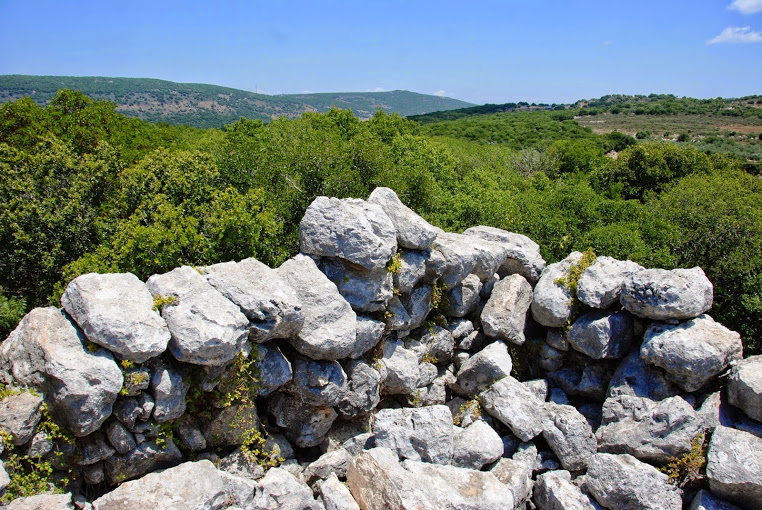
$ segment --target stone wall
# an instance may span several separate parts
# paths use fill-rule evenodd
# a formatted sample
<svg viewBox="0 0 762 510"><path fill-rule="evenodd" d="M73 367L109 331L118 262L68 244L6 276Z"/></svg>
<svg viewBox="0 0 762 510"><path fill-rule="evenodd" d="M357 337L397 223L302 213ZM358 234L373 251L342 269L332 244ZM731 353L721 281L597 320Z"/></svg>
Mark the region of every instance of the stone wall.
<svg viewBox="0 0 762 510"><path fill-rule="evenodd" d="M301 253L274 270L253 259L198 268L181 267L142 282L132 274L86 274L70 282L61 300L62 308L33 309L0 346L0 379L10 391L0 404L0 426L7 439L1 460L19 452L53 465L52 480L71 477L70 495L36 497L52 506L188 508L582 508L681 508L693 498L693 508L732 508L718 497L746 508L762 507L762 356L743 359L741 338L706 315L712 304L712 286L701 269L646 269L632 262L576 252L547 267L535 242L521 235L479 225L457 235L436 229L401 203L393 191L379 187L365 200L318 197L307 209L300 228ZM657 469L685 456L701 456L701 438L709 444L706 478L697 482L681 474L672 481ZM41 426L50 415L72 438ZM11 482L0 464L0 492Z"/></svg>

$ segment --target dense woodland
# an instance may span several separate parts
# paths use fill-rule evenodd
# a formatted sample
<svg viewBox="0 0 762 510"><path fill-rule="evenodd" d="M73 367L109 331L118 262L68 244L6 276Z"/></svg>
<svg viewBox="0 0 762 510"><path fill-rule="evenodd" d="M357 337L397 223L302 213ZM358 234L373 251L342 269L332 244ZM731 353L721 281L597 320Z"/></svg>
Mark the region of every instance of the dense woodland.
<svg viewBox="0 0 762 510"><path fill-rule="evenodd" d="M707 151L696 145L634 138L617 132L602 135L580 125L567 111L509 112L423 124L379 111L369 121L360 121L349 111L337 109L269 122L242 119L219 130L149 123L117 114L114 103L92 100L80 93L62 89L46 108L24 98L0 106L0 334L4 338L29 308L56 302L69 279L86 272L131 271L141 278L185 264L200 265L253 256L274 267L298 251L298 225L305 209L317 195L366 198L376 186L390 186L406 204L436 225L453 232L481 223L525 234L540 243L544 257L551 263L574 251L592 247L596 254L634 260L647 267L702 267L715 286L714 317L742 334L747 355L762 352L762 182L753 161L723 150Z"/></svg>

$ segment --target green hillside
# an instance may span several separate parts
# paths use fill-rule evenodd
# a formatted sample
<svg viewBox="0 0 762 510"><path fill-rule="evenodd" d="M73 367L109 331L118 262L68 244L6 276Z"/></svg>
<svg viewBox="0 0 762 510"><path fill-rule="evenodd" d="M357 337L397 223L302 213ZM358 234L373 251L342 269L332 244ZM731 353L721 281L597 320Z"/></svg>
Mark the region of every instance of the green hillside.
<svg viewBox="0 0 762 510"><path fill-rule="evenodd" d="M296 118L306 111L321 112L327 111L333 106L351 110L358 118L369 118L378 108L404 116L473 106L469 103L453 99L404 91L328 93L271 96L231 88L205 84L179 83L155 79L131 78L0 75L0 104L28 96L41 105L47 105L58 90L64 88L81 91L93 99L104 99L117 103L117 111L125 115L153 122L165 122L171 124L186 124L203 128L224 126L242 117L265 120L279 117Z"/></svg>

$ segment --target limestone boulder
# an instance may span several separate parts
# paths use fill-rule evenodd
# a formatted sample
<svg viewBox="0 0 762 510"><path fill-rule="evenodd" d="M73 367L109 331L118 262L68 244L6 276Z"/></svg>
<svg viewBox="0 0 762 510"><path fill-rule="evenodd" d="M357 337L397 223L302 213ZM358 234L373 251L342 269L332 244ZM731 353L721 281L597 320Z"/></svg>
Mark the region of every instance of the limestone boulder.
<svg viewBox="0 0 762 510"><path fill-rule="evenodd" d="M428 248L436 237L438 230L401 202L396 193L389 188L377 187L368 198L368 203L380 206L391 221L396 231L397 242L400 247L413 250L424 250Z"/></svg>
<svg viewBox="0 0 762 510"><path fill-rule="evenodd" d="M268 411L272 416L277 426L281 428L287 438L296 445L303 448L319 445L331 427L338 415L332 407L313 407L303 402L299 397L278 390L270 396Z"/></svg>
<svg viewBox="0 0 762 510"><path fill-rule="evenodd" d="M526 502L532 493L533 486L532 473L532 467L527 463L512 459L506 458L502 458L490 469L490 473L494 475L498 480L508 487L513 496L514 508L526 508L521 506Z"/></svg>
<svg viewBox="0 0 762 510"><path fill-rule="evenodd" d="M545 405L547 417L542 434L550 447L556 455L564 469L571 471L578 471L586 468L590 460L597 450L597 441L592 429L585 417L573 406L556 404L548 401Z"/></svg>
<svg viewBox="0 0 762 510"><path fill-rule="evenodd" d="M368 351L377 345L382 339L385 328L384 322L363 316L357 316L356 329L356 341L354 346L348 355L349 358L355 359L359 358Z"/></svg>
<svg viewBox="0 0 762 510"><path fill-rule="evenodd" d="M583 493L578 487L571 482L571 476L568 471L557 470L553 471L549 471L538 476L535 484L533 493L534 501L538 509L543 510L597 510L597 506L591 498Z"/></svg>
<svg viewBox="0 0 762 510"><path fill-rule="evenodd" d="M543 401L539 399L536 395L520 382L508 375L493 384L480 394L480 401L487 413L509 427L516 436L523 441L528 441L540 434L544 429L544 423L547 417Z"/></svg>
<svg viewBox="0 0 762 510"><path fill-rule="evenodd" d="M16 499L10 502L7 507L3 507L7 510L73 510L75 507L72 502L72 493L64 494L40 494Z"/></svg>
<svg viewBox="0 0 762 510"><path fill-rule="evenodd" d="M419 371L418 367L419 361L419 356L414 351L407 349L402 341L389 339L382 342L382 356L379 360L380 366L386 374L384 381L384 392L391 394L414 395L418 385Z"/></svg>
<svg viewBox="0 0 762 510"><path fill-rule="evenodd" d="M657 269L648 269L636 272L626 278L620 296L620 301L623 307L635 315L655 320L683 320L697 317L710 309L713 302L713 287L700 267L696 267L689 269L675 269L671 270Z"/></svg>
<svg viewBox="0 0 762 510"><path fill-rule="evenodd" d="M179 464L182 459L182 454L171 438L166 438L161 446L154 440L141 443L133 450L124 455L114 455L107 458L104 463L106 479L109 484L117 484L127 480L131 480L142 476L154 470L173 466Z"/></svg>
<svg viewBox="0 0 762 510"><path fill-rule="evenodd" d="M465 230L464 234L501 244L506 249L506 258L498 269L498 273L502 278L512 274L520 274L532 285L536 284L545 267L545 262L540 253L539 245L524 235L509 232L498 228L485 226L475 226Z"/></svg>
<svg viewBox="0 0 762 510"><path fill-rule="evenodd" d="M570 344L574 349L594 359L613 358L622 358L630 349L633 339L632 315L625 311L595 310L582 315L574 323L569 330L567 337Z"/></svg>
<svg viewBox="0 0 762 510"><path fill-rule="evenodd" d="M543 271L541 276L534 289L533 300L531 306L532 315L535 321L547 327L561 327L565 325L571 316L572 310L572 292L566 283L564 279L569 277L569 273L573 265L578 263L582 258L582 252L573 252L560 262L548 265Z"/></svg>
<svg viewBox="0 0 762 510"><path fill-rule="evenodd" d="M318 267L337 287L339 292L356 312L370 312L383 311L393 295L393 274L386 267L370 270L344 262L339 259L322 258L318 263Z"/></svg>
<svg viewBox="0 0 762 510"><path fill-rule="evenodd" d="M283 355L276 342L270 341L257 346L257 366L260 372L260 376L257 387L257 394L260 396L266 396L291 380L293 376L293 371L292 366L288 359Z"/></svg>
<svg viewBox="0 0 762 510"><path fill-rule="evenodd" d="M480 292L482 285L477 275L470 274L445 295L446 303L446 314L451 317L465 317L474 311L480 299Z"/></svg>
<svg viewBox="0 0 762 510"><path fill-rule="evenodd" d="M378 404L380 400L380 387L382 380L380 372L367 362L363 360L350 360L343 365L347 378L346 392L343 398L339 403L337 408L342 415L348 417L353 417L371 412Z"/></svg>
<svg viewBox="0 0 762 510"><path fill-rule="evenodd" d="M696 495L691 503L689 510L740 510L740 507L737 506L720 499L707 490L701 490Z"/></svg>
<svg viewBox="0 0 762 510"><path fill-rule="evenodd" d="M762 443L762 439L749 433L724 426L718 426L712 436L707 456L707 475L712 493L730 502L749 510L762 507Z"/></svg>
<svg viewBox="0 0 762 510"><path fill-rule="evenodd" d="M452 465L471 469L480 470L484 466L499 459L503 453L503 444L499 434L483 420L477 420L464 428L456 427L453 442L453 452Z"/></svg>
<svg viewBox="0 0 762 510"><path fill-rule="evenodd" d="M299 397L302 401L311 406L320 407L333 407L337 405L345 398L347 390L347 376L339 363L335 361L318 361L299 357L294 360L294 374L293 379L285 389Z"/></svg>
<svg viewBox="0 0 762 510"><path fill-rule="evenodd" d="M728 399L731 404L743 410L752 419L762 422L762 355L757 355L742 360L736 361L733 365L727 385Z"/></svg>
<svg viewBox="0 0 762 510"><path fill-rule="evenodd" d="M427 264L427 273L434 271L440 282L448 290L453 288L471 274L480 258L481 252L474 248L468 237L461 234L449 233L440 233L431 246L431 256ZM437 269L429 269L435 267Z"/></svg>
<svg viewBox="0 0 762 510"><path fill-rule="evenodd" d="M615 372L609 384L607 392L608 397L623 395L642 397L655 401L659 401L677 395L680 391L674 384L667 379L665 372L661 369L648 364L640 357L639 349L634 349L624 358Z"/></svg>
<svg viewBox="0 0 762 510"><path fill-rule="evenodd" d="M157 360L152 365L152 371L150 387L154 401L153 416L156 421L160 423L175 419L179 417L185 412L186 406L185 398L188 390L188 386L183 380L182 376L179 372Z"/></svg>
<svg viewBox="0 0 762 510"><path fill-rule="evenodd" d="M42 412L43 398L40 396L27 391L9 395L0 402L0 430L11 435L14 443L16 446L27 444L35 434L35 429L41 418Z"/></svg>
<svg viewBox="0 0 762 510"><path fill-rule="evenodd" d="M328 478L318 485L319 492L326 510L361 510L353 498L347 486L342 483L335 474L331 474Z"/></svg>
<svg viewBox="0 0 762 510"><path fill-rule="evenodd" d="M481 322L484 333L488 336L505 340L521 346L525 341L524 332L526 317L533 298L533 294L531 286L524 277L518 274L513 274L495 283L491 294L481 313Z"/></svg>
<svg viewBox="0 0 762 510"><path fill-rule="evenodd" d="M453 454L453 441L454 437L452 419L449 409L444 404L418 408L383 409L378 411L375 416L374 430L376 447L389 448L402 458L442 464L449 464Z"/></svg>
<svg viewBox="0 0 762 510"><path fill-rule="evenodd" d="M606 256L598 256L594 263L583 271L577 284L576 295L581 302L591 307L601 309L608 308L619 301L620 293L626 279L645 268L632 261L622 261Z"/></svg>
<svg viewBox="0 0 762 510"><path fill-rule="evenodd" d="M457 374L457 384L468 396L472 397L485 390L495 382L509 375L512 368L512 361L505 343L499 340L489 345L462 364Z"/></svg>

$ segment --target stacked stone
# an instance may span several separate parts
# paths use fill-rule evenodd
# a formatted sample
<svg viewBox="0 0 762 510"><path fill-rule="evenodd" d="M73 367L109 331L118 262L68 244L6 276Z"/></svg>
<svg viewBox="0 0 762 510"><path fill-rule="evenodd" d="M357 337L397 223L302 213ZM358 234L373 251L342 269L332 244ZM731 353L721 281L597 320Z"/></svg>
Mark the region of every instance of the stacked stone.
<svg viewBox="0 0 762 510"><path fill-rule="evenodd" d="M694 508L755 508L762 505L762 357L742 358L740 336L711 320L712 287L700 269L648 270L632 262L599 257L571 284L584 255L577 252L546 268L537 244L522 235L480 225L457 235L435 228L404 205L392 190L378 187L367 200L318 197L308 208L300 226L301 253L274 270L251 258L199 268L182 267L142 282L130 274L82 275L68 284L61 307L32 310L0 348L0 381L20 391L0 401L0 428L10 433L17 448L52 461L56 470L72 467L78 483L119 485L92 503L92 507L217 508L679 508L694 495L673 486L658 468L691 451L691 442L700 432L710 437L707 474L711 487L694 498ZM237 384L243 358L256 359L257 398L231 402L221 397ZM262 450L284 463L266 471L240 448L251 430L258 429L268 438ZM44 401L53 417L77 438L75 446L36 431ZM88 506L72 496L49 504ZM518 381L514 362L530 378ZM0 491L4 490L4 470L0 464ZM725 389L717 379L729 373Z"/></svg>

